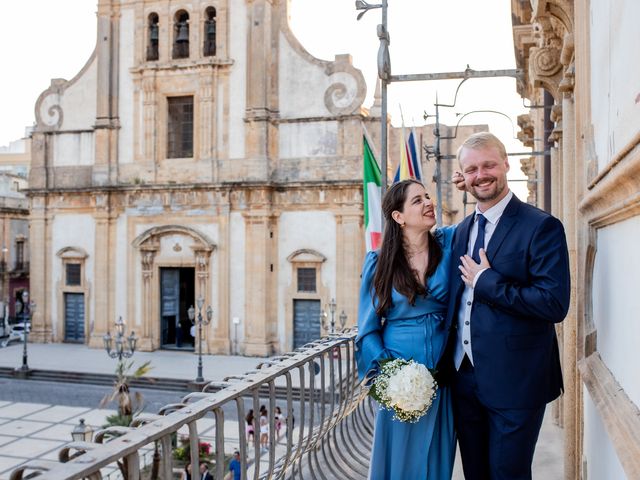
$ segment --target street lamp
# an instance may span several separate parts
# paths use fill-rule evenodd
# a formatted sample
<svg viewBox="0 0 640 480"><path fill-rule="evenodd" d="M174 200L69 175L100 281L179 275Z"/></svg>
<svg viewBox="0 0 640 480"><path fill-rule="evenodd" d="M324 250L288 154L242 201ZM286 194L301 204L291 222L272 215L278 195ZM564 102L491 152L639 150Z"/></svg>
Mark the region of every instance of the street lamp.
<svg viewBox="0 0 640 480"><path fill-rule="evenodd" d="M93 430L91 426L85 424L85 418L79 419L79 424L74 427L71 433L72 440L76 442L91 442L93 435Z"/></svg>
<svg viewBox="0 0 640 480"><path fill-rule="evenodd" d="M23 330L22 329L23 337L23 353L22 366L19 371L25 374L29 372L28 361L28 352L27 350L28 334L30 330L30 321L32 316L36 309L36 303L33 301L29 302L29 293L27 290L23 290L21 296L21 300L16 303L16 310L21 309L21 314Z"/></svg>
<svg viewBox="0 0 640 480"><path fill-rule="evenodd" d="M344 310L343 309L339 317L341 328L343 331L344 329L346 324L347 316Z"/></svg>
<svg viewBox="0 0 640 480"><path fill-rule="evenodd" d="M113 350L113 338L108 330L106 335L103 336L104 347L108 355L112 358L116 358L120 361L124 358L129 358L135 353L136 344L138 339L133 331L126 339L124 335L125 328L125 324L121 317L121 315L115 323L116 334L115 339L115 350Z"/></svg>
<svg viewBox="0 0 640 480"><path fill-rule="evenodd" d="M324 330L328 330L329 334L335 334L335 314L337 305L335 300L333 297L328 305L329 311L331 315L331 319L328 328L327 325L327 320L328 314L323 310L321 313L321 320L322 326ZM346 314L345 319L346 321Z"/></svg>
<svg viewBox="0 0 640 480"><path fill-rule="evenodd" d="M203 383L204 381L203 375L202 354L202 325L207 325L211 322L213 313L212 307L209 305L206 309L206 321L202 316L202 309L204 305L204 298L201 296L195 301L198 308L197 321L196 319L195 310L192 304L188 310L188 316L193 325L197 322L198 328L198 361L197 376L195 380L196 383Z"/></svg>

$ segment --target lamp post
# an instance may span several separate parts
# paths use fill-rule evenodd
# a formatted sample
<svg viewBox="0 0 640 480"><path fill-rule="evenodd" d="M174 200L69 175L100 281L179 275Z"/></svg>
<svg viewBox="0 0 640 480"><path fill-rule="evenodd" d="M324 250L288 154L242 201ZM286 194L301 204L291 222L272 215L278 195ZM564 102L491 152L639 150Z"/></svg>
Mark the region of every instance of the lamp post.
<svg viewBox="0 0 640 480"><path fill-rule="evenodd" d="M104 347L108 355L112 358L117 358L119 362L124 358L129 358L135 353L136 344L138 339L133 331L126 339L124 335L125 327L125 323L120 316L115 323L116 336L115 337L115 351L113 347L114 340L109 331L103 336Z"/></svg>
<svg viewBox="0 0 640 480"><path fill-rule="evenodd" d="M79 419L79 424L74 427L71 433L72 440L76 442L91 442L93 435L93 430L91 426L85 424L85 418Z"/></svg>
<svg viewBox="0 0 640 480"><path fill-rule="evenodd" d="M344 329L346 324L347 318L347 316L344 310L343 309L339 317L341 328L343 331Z"/></svg>
<svg viewBox="0 0 640 480"><path fill-rule="evenodd" d="M204 298L201 296L195 301L198 308L197 319L193 305L188 309L188 317L194 326L197 321L198 329L198 361L197 376L195 380L196 383L203 383L204 381L203 375L202 354L202 325L207 325L211 322L213 313L212 307L209 305L206 309L206 321L202 315L202 309L204 305Z"/></svg>
<svg viewBox="0 0 640 480"><path fill-rule="evenodd" d="M240 323L240 318L238 317L233 317L232 322L234 326L234 352L237 356L238 354L238 327Z"/></svg>
<svg viewBox="0 0 640 480"><path fill-rule="evenodd" d="M329 334L335 334L335 314L337 306L336 302L333 297L328 305L329 311L331 315L331 319L327 327L327 322L328 314L323 310L321 313L321 321L323 329L328 331ZM344 317L346 322L346 315L343 310ZM342 323L342 315L340 315L340 320Z"/></svg>
<svg viewBox="0 0 640 480"><path fill-rule="evenodd" d="M29 302L29 293L27 290L23 290L20 301L16 302L16 310L21 308L21 314L23 329L23 352L22 365L19 371L25 375L29 373L28 360L28 352L27 348L28 338L28 334L30 330L30 323L31 317L36 308L36 303L33 301Z"/></svg>

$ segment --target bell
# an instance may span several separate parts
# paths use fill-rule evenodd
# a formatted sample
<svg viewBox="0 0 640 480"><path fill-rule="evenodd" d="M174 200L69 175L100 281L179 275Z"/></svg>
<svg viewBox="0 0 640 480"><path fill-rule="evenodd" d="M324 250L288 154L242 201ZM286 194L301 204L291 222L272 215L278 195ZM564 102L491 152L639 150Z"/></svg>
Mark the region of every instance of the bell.
<svg viewBox="0 0 640 480"><path fill-rule="evenodd" d="M152 43L157 42L159 38L159 29L158 24L152 24L150 27L150 39Z"/></svg>
<svg viewBox="0 0 640 480"><path fill-rule="evenodd" d="M216 25L215 20L207 20L206 31L207 38L211 39L215 38L216 30Z"/></svg>
<svg viewBox="0 0 640 480"><path fill-rule="evenodd" d="M189 41L189 35L188 24L185 22L180 22L178 25L178 35L176 39L177 44L178 43L188 43Z"/></svg>

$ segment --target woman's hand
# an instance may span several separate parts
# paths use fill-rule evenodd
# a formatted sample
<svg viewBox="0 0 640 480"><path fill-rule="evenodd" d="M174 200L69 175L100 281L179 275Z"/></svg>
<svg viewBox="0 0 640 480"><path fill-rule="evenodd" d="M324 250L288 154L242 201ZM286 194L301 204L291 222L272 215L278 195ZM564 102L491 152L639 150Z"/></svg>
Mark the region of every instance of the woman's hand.
<svg viewBox="0 0 640 480"><path fill-rule="evenodd" d="M464 177L461 172L457 171L455 171L453 175L451 180L454 185L457 189L461 191L465 191L466 187L464 181Z"/></svg>

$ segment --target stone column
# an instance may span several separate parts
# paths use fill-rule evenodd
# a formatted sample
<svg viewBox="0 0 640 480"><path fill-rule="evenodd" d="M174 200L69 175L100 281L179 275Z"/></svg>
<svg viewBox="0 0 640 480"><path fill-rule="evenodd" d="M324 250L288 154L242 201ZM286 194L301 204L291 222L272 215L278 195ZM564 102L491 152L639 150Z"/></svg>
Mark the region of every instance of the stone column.
<svg viewBox="0 0 640 480"><path fill-rule="evenodd" d="M49 251L51 247L46 196L32 196L30 200L31 204L29 242L30 266L30 299L37 303L37 308L32 318L32 329L28 339L33 342L46 343L52 341L53 332L52 325L50 299L52 294L50 281L51 263Z"/></svg>
<svg viewBox="0 0 640 480"><path fill-rule="evenodd" d="M576 168L575 147L575 108L572 84L564 89L562 103L563 139L563 167L564 179L561 189L563 197L562 207L562 217L568 244L571 278L571 300L569 312L563 323L563 364L564 386L563 421L565 432L564 453L565 459L564 478L568 480L579 478L581 460L577 454L576 446L580 444L577 412L582 401L579 385L576 362L577 356L577 281L578 277L577 258L578 241L576 224L577 218L576 194L578 177Z"/></svg>
<svg viewBox="0 0 640 480"><path fill-rule="evenodd" d="M196 299L200 297L204 299L203 311L202 312L203 318L206 322L206 309L210 304L215 314L215 309L211 299L210 277L209 273L210 269L210 263L211 249L206 247L194 247L196 279L195 288L195 293ZM202 332L203 336L204 349L203 353L207 354L211 353L209 346L210 338L210 332L212 328L211 324L206 326L203 324ZM200 329L196 328L196 335L195 340L197 346L199 341L197 336ZM196 306L196 316L198 313Z"/></svg>
<svg viewBox="0 0 640 480"><path fill-rule="evenodd" d="M245 257L245 330L244 341L241 347L245 355L268 356L274 353L276 326L275 306L277 279L273 241L272 234L272 221L270 213L267 209L257 209L244 212L245 224L245 251L249 253Z"/></svg>
<svg viewBox="0 0 640 480"><path fill-rule="evenodd" d="M142 305L141 313L142 319L141 331L139 335L140 339L139 344L139 350L148 351L153 350L153 329L151 324L158 324L150 319L158 318L154 313L154 294L153 281L158 282L154 275L155 268L154 259L160 247L159 244L150 244L140 247L140 254L142 273L142 287L141 298L137 299L131 296L127 300L130 302L141 301Z"/></svg>

